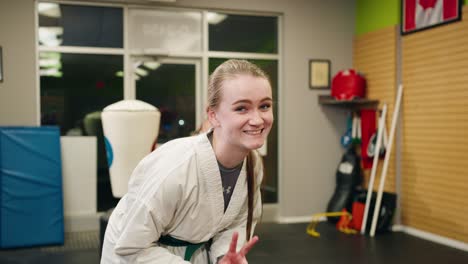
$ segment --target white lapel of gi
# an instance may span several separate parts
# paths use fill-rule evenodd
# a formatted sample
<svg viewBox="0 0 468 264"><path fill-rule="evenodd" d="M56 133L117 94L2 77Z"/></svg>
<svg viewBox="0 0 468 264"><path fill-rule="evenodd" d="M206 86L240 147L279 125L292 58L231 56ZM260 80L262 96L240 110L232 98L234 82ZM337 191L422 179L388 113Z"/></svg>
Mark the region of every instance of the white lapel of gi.
<svg viewBox="0 0 468 264"><path fill-rule="evenodd" d="M239 214L247 198L246 166L246 160L244 160L243 166L238 179L236 185L226 212L224 212L224 199L220 172L218 164L210 142L206 134L201 134L201 139L197 148L198 162L203 180L202 181L206 186L206 194L211 205L212 211L213 222L218 224L217 228L218 232L228 227L235 219Z"/></svg>
<svg viewBox="0 0 468 264"><path fill-rule="evenodd" d="M220 173L217 161L213 150L206 133L200 135L201 139L198 144L197 149L198 164L200 169L202 178L200 182L204 184L203 189L206 193L206 195L211 206L212 217L214 223L220 224L224 213L224 200L222 190L222 186Z"/></svg>

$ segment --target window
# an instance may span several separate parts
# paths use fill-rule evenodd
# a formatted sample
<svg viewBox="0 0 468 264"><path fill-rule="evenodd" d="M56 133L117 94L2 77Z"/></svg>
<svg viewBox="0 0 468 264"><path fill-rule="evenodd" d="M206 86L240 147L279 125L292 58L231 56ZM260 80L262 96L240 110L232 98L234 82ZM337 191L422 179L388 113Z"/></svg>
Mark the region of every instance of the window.
<svg viewBox="0 0 468 264"><path fill-rule="evenodd" d="M149 6L145 8L129 6L122 4L104 4L100 6L38 2L41 117L41 125L59 125L63 135L96 135L98 140L98 212L114 207L117 201L111 193L99 112L105 107L123 99L139 99L155 106L162 112L158 142L163 143L179 137L188 136L203 121L208 75L217 65L230 58L246 58L263 68L270 75L275 103L274 111L275 122L268 140L267 154L264 158L266 174L262 200L267 203L277 203L278 177L278 90L279 66L278 17L273 15L246 15L194 10ZM209 42L202 46L204 38Z"/></svg>
<svg viewBox="0 0 468 264"><path fill-rule="evenodd" d="M74 5L40 2L38 6L39 34L39 62L41 110L41 125L59 125L62 135L82 135L97 136L97 165L98 169L97 204L98 211L103 211L115 206L117 199L113 198L111 191L100 115L103 108L124 98L124 82L123 77L124 63L123 40L123 9L118 7L103 7Z"/></svg>
<svg viewBox="0 0 468 264"><path fill-rule="evenodd" d="M197 52L201 51L202 27L202 16L201 12L181 12L162 10L153 10L129 9L129 45L132 50L145 49L149 49L156 50L160 52Z"/></svg>
<svg viewBox="0 0 468 264"><path fill-rule="evenodd" d="M123 48L123 13L121 8L104 7L84 6L68 5L53 3L38 3L39 23L39 44L45 46L75 46L98 47L119 48Z"/></svg>
<svg viewBox="0 0 468 264"><path fill-rule="evenodd" d="M40 65L43 65L40 70L41 102L41 124L46 125L59 125L61 130L62 135L78 134L77 129L83 128L83 122L87 115L96 111L100 111L106 106L110 104L123 99L123 80L119 73L123 71L123 57L116 55L74 54L51 52L40 52Z"/></svg>
<svg viewBox="0 0 468 264"><path fill-rule="evenodd" d="M158 137L158 143L163 143L175 138L188 136L196 129L196 69L194 64L160 63L156 61L146 61L139 63L138 71L142 75L137 77L136 84L136 98L158 107L161 113L160 131Z"/></svg>
<svg viewBox="0 0 468 264"><path fill-rule="evenodd" d="M278 51L278 21L277 17L259 16L233 15L220 13L209 13L207 18L209 25L209 49L213 51L247 52L258 53L271 53L276 54Z"/></svg>

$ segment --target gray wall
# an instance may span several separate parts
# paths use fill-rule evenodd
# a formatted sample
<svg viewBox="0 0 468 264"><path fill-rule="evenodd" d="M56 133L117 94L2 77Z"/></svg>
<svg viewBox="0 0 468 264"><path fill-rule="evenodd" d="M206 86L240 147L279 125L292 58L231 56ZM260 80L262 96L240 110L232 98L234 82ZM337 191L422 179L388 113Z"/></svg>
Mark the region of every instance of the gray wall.
<svg viewBox="0 0 468 264"><path fill-rule="evenodd" d="M0 126L11 125L39 125L37 79L36 54L35 47L36 43L35 32L35 15L34 0L23 0L19 1L9 0L0 0L0 44L3 50L3 68L4 81L0 83Z"/></svg>
<svg viewBox="0 0 468 264"><path fill-rule="evenodd" d="M283 14L282 66L283 74L279 101L280 123L280 215L282 220L289 221L304 219L314 213L324 211L335 186L335 171L342 152L338 139L345 129L345 112L317 105L318 94L328 94L329 90L313 91L308 89L308 58L323 58L332 60L332 74L342 69L352 67L352 41L354 33L355 13L355 1L343 0L240 0L234 1L222 0L179 0L170 6L178 6L230 10L272 12ZM0 44L5 48L5 83L0 84L0 125L13 124L35 124L37 113L35 82L36 78L35 63L35 39L34 34L33 1L1 0L0 5Z"/></svg>

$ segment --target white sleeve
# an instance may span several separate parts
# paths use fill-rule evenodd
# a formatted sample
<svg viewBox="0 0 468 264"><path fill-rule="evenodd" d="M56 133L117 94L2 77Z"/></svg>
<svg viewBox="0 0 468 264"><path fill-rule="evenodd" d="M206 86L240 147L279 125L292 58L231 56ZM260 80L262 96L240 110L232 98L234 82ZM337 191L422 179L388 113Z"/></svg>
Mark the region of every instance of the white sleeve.
<svg viewBox="0 0 468 264"><path fill-rule="evenodd" d="M234 232L238 232L237 252L239 251L246 242L247 214L248 214L247 205L247 199L246 199L243 207L240 214L238 216L229 227L229 228L219 233L213 238L213 242L210 250L211 252L210 257L212 263L216 264L218 257L225 255L227 252L232 239L232 235ZM254 169L256 177L256 188L254 202L254 209L252 223L251 237L252 237L257 223L260 219L262 210L262 205L260 189L262 178L263 180L263 164L259 155L256 155L256 159Z"/></svg>
<svg viewBox="0 0 468 264"><path fill-rule="evenodd" d="M150 200L151 207L133 194L133 198L127 197L128 206L126 209L125 215L120 227L121 233L119 238L116 242L115 253L125 259L125 263L142 263L187 264L191 262L184 261L182 257L173 254L166 249L158 246L155 242L160 238L162 232L164 231L171 221L178 203L178 190L167 184L161 184L157 191Z"/></svg>

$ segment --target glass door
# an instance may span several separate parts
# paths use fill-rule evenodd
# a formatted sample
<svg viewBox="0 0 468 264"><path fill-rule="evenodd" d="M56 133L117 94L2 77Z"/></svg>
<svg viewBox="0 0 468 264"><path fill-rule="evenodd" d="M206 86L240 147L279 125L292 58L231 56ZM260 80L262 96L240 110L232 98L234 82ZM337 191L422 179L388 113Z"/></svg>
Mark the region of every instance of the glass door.
<svg viewBox="0 0 468 264"><path fill-rule="evenodd" d="M133 82L135 86L135 98L150 104L158 108L161 113L160 131L158 137L158 143L161 144L176 138L188 136L192 133L201 122L202 114L202 93L200 87L200 61L196 59L163 58L156 56L143 55L145 56L132 56L131 60L133 72Z"/></svg>

